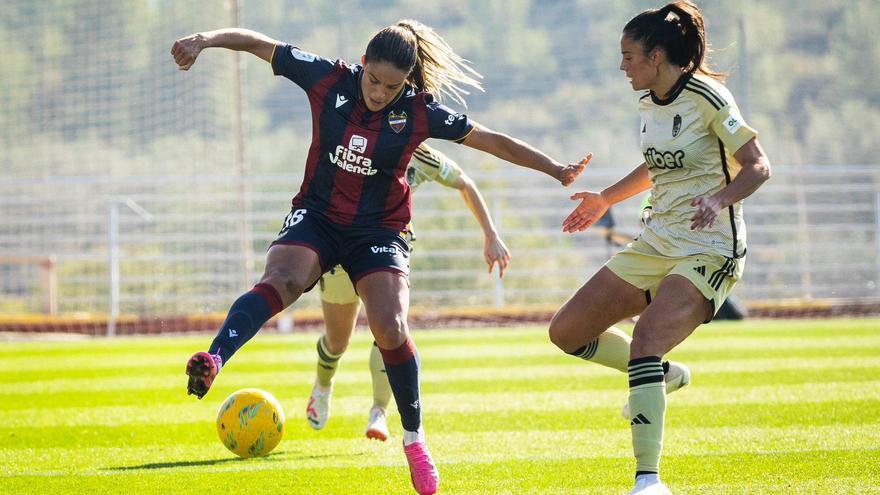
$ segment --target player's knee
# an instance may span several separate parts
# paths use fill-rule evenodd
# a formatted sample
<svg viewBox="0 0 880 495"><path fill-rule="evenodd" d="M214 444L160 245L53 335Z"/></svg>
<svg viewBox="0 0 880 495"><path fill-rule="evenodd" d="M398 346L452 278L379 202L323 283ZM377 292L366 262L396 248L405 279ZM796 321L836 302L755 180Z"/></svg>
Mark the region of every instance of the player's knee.
<svg viewBox="0 0 880 495"><path fill-rule="evenodd" d="M334 338L329 333L324 335L324 343L327 349L331 354L338 355L343 354L347 349L349 343L348 339L338 337Z"/></svg>
<svg viewBox="0 0 880 495"><path fill-rule="evenodd" d="M295 300L304 292L309 288L311 282L306 280L305 275L285 267L268 267L259 283L269 283L278 289L286 300Z"/></svg>
<svg viewBox="0 0 880 495"><path fill-rule="evenodd" d="M393 348L402 344L406 339L408 331L405 316L398 313L389 312L378 315L371 315L369 319L370 327L379 347L387 349Z"/></svg>
<svg viewBox="0 0 880 495"><path fill-rule="evenodd" d="M555 314L550 323L548 333L551 342L565 352L571 352L579 346L574 326L566 316L560 311Z"/></svg>

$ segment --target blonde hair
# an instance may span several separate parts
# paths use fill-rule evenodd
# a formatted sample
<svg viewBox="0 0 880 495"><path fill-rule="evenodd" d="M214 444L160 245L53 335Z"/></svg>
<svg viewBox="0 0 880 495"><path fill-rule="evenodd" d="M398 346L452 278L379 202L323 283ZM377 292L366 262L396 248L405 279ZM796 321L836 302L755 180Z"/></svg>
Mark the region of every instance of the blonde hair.
<svg viewBox="0 0 880 495"><path fill-rule="evenodd" d="M365 62L378 61L389 62L408 74L408 80L418 90L432 93L439 100L446 96L467 107L464 95L471 94L462 86L468 86L483 91L482 85L478 79L483 77L470 66L470 62L456 54L446 41L430 27L414 20L402 20L393 25L385 28L375 35L368 44L365 56Z"/></svg>

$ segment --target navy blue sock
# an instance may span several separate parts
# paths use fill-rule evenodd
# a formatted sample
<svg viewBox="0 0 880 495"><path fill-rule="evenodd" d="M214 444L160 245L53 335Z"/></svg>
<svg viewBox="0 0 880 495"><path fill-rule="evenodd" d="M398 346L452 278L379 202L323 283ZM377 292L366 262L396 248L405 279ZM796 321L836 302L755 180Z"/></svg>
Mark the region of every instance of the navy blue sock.
<svg viewBox="0 0 880 495"><path fill-rule="evenodd" d="M420 363L415 345L408 337L403 344L395 349L388 350L380 348L387 375L404 429L408 431L418 431L421 425L421 414L419 380L419 371Z"/></svg>
<svg viewBox="0 0 880 495"><path fill-rule="evenodd" d="M277 290L270 285L261 283L256 285L252 290L239 297L232 305L224 322L208 351L213 354L219 354L222 360L222 364L226 364L234 353L257 333L264 323L283 309L283 302Z"/></svg>

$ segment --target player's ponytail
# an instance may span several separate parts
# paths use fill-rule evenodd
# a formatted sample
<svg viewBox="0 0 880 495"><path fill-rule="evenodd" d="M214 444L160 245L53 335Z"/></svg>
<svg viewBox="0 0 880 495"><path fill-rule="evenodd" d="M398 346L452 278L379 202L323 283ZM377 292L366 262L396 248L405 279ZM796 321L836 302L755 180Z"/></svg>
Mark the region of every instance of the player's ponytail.
<svg viewBox="0 0 880 495"><path fill-rule="evenodd" d="M708 64L709 45L705 31L702 13L696 5L687 0L680 0L668 4L659 9L649 9L632 18L623 29L624 35L635 41L641 42L647 52L659 47L664 50L669 61L683 68L685 72L691 73L698 72L720 80L725 74L713 71Z"/></svg>
<svg viewBox="0 0 880 495"><path fill-rule="evenodd" d="M366 62L381 61L389 62L408 74L408 80L418 90L430 92L439 100L445 95L466 106L464 95L470 94L461 85L466 85L483 90L478 78L483 77L468 65L468 61L456 54L444 39L431 28L417 21L411 20L402 20L397 23L382 30L374 36L368 45L365 57Z"/></svg>

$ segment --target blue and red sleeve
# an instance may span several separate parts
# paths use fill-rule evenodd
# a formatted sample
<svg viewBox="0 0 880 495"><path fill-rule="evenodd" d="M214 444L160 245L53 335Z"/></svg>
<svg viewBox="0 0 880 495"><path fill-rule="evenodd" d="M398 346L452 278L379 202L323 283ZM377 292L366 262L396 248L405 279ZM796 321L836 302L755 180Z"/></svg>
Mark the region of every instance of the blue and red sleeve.
<svg viewBox="0 0 880 495"><path fill-rule="evenodd" d="M334 63L317 55L303 51L296 47L287 44L275 46L271 62L274 74L286 77L308 92L317 81L322 79L334 69Z"/></svg>
<svg viewBox="0 0 880 495"><path fill-rule="evenodd" d="M470 134L474 127L474 123L470 121L466 114L457 113L450 108L435 101L429 94L426 98L426 111L429 136L433 138L448 140L460 143Z"/></svg>

